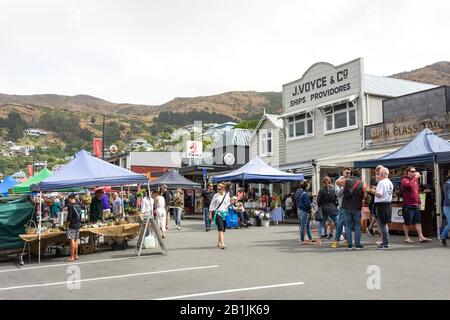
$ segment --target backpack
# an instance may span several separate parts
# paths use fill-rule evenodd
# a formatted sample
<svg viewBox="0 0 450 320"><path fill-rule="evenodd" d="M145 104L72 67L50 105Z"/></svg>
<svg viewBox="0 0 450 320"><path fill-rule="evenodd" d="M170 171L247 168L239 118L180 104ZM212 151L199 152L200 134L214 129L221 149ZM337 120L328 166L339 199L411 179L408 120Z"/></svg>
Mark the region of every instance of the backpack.
<svg viewBox="0 0 450 320"><path fill-rule="evenodd" d="M349 199L353 198L354 190L359 186L360 182L359 180L356 180L354 183L353 187L350 189L346 188L344 191L344 198Z"/></svg>

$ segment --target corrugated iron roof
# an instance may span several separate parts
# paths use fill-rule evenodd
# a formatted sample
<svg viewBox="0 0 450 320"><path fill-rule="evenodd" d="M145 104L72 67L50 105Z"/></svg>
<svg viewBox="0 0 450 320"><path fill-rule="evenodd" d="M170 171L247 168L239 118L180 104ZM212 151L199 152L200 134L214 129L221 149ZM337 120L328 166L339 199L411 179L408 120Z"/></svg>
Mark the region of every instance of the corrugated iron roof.
<svg viewBox="0 0 450 320"><path fill-rule="evenodd" d="M240 146L248 146L250 142L250 139L252 135L252 131L251 131L247 129L231 129L229 130L224 132L221 138L214 144L214 148L233 145Z"/></svg>
<svg viewBox="0 0 450 320"><path fill-rule="evenodd" d="M437 87L438 86L418 82L399 79L387 77L371 75L365 74L364 79L365 92L373 95L391 97L395 97L429 89Z"/></svg>

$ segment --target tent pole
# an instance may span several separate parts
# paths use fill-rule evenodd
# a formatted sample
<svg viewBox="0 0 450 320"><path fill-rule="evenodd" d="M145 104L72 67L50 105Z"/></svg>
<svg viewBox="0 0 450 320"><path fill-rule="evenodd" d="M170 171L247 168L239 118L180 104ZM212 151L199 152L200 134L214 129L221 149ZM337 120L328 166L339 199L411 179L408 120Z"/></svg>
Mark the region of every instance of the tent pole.
<svg viewBox="0 0 450 320"><path fill-rule="evenodd" d="M39 206L38 211L39 215L38 230L38 262L40 265L41 261L41 237L42 219L42 203L41 205L42 197L42 193L40 190L39 195Z"/></svg>
<svg viewBox="0 0 450 320"><path fill-rule="evenodd" d="M123 185L121 185L121 189L120 198L122 200L121 213L123 218L125 218L124 204L123 189Z"/></svg>
<svg viewBox="0 0 450 320"><path fill-rule="evenodd" d="M439 164L436 162L434 162L434 173L435 193L436 208L437 224L437 234L439 238L440 233L439 231L442 224L441 195L440 173L439 168Z"/></svg>

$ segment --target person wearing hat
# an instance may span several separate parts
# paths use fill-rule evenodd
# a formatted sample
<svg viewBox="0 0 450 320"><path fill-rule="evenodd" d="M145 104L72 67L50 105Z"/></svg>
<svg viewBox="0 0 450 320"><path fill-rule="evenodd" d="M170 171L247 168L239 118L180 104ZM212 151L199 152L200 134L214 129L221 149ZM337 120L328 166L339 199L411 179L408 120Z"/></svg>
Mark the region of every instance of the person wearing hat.
<svg viewBox="0 0 450 320"><path fill-rule="evenodd" d="M102 202L103 190L104 189L99 188L95 189L95 194L93 198L92 199L90 206L90 223L94 223L100 220L103 220L103 206Z"/></svg>
<svg viewBox="0 0 450 320"><path fill-rule="evenodd" d="M447 245L446 238L448 237L448 233L450 229L450 170L447 175L447 180L445 184L444 185L444 202L443 209L447 222L447 224L440 234L440 239L442 246L446 247Z"/></svg>

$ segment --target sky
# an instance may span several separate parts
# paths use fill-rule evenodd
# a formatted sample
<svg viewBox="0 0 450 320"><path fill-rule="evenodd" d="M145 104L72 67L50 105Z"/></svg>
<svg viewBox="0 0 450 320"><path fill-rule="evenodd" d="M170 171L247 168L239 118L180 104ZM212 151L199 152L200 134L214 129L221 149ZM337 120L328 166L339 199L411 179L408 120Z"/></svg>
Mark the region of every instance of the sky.
<svg viewBox="0 0 450 320"><path fill-rule="evenodd" d="M365 73L385 75L416 69L438 61L450 60L450 42L448 36L450 29L450 1L382 0L318 0L306 1L296 0L91 0L0 0L0 93L13 94L33 94L50 93L70 95L87 94L117 103L162 104L176 97L191 97L212 95L230 91L281 91L284 84L300 78L312 64L322 61L337 65L363 56Z"/></svg>

